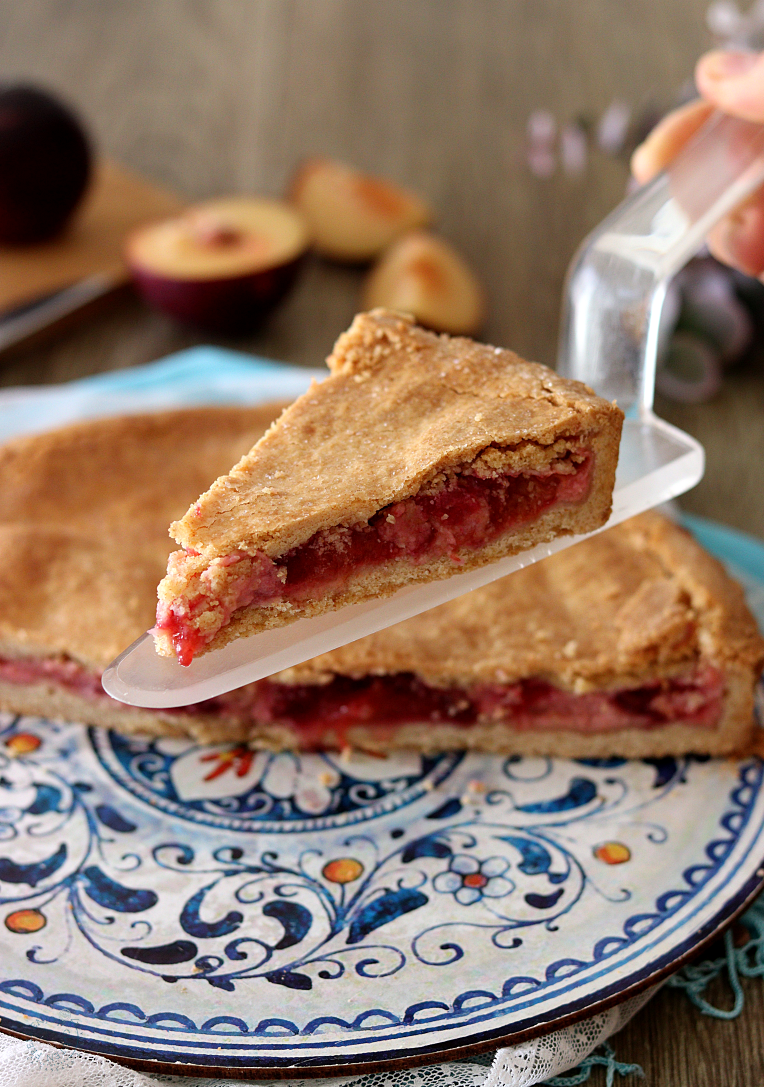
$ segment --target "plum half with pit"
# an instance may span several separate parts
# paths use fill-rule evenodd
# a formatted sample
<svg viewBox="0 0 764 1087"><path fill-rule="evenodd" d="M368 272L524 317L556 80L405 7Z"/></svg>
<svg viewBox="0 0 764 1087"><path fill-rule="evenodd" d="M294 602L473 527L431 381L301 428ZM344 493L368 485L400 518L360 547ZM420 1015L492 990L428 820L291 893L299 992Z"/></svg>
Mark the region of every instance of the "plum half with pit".
<svg viewBox="0 0 764 1087"><path fill-rule="evenodd" d="M236 335L251 331L282 298L293 284L308 246L308 232L300 213L283 201L246 196L235 196L214 199L192 206L177 217L140 227L127 239L126 258L137 287L150 304L180 320L211 332Z"/></svg>
<svg viewBox="0 0 764 1087"><path fill-rule="evenodd" d="M62 230L85 193L92 171L91 153L87 137L78 119L70 109L46 92L31 85L0 85L0 244L29 244L46 240Z"/></svg>

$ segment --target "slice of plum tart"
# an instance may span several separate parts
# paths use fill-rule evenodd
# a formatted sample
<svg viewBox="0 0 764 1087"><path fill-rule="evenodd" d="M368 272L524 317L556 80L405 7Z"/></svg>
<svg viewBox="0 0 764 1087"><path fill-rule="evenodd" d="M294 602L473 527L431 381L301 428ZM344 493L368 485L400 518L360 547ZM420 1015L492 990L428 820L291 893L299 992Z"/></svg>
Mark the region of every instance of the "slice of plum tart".
<svg viewBox="0 0 764 1087"><path fill-rule="evenodd" d="M182 549L170 555L166 577L161 582L154 634L158 652L188 665L195 656L242 636L372 598L390 595L407 584L441 579L527 549L561 535L598 530L609 517L623 414L580 383L563 379L541 365L524 361L510 351L426 331L402 315L379 310L359 315L339 339L328 361L330 376L297 399L227 475L218 479L169 530Z"/></svg>

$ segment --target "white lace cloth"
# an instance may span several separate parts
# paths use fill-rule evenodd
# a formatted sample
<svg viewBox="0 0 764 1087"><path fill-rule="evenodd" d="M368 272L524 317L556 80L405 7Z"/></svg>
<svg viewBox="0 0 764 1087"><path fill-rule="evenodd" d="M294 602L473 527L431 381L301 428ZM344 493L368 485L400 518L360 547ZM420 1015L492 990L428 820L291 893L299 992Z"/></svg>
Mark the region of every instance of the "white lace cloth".
<svg viewBox="0 0 764 1087"><path fill-rule="evenodd" d="M488 1073L485 1064L461 1062L425 1066L409 1070L335 1079L298 1079L289 1081L286 1087L437 1087L530 1087L576 1066L598 1046L625 1025L655 992L655 987L628 1001L579 1023L513 1047L498 1050ZM232 1081L168 1076L150 1076L131 1070L99 1056L31 1041L22 1041L0 1033L0 1087L154 1087L158 1084L173 1084L179 1087L232 1087ZM249 1084L264 1083L253 1079Z"/></svg>

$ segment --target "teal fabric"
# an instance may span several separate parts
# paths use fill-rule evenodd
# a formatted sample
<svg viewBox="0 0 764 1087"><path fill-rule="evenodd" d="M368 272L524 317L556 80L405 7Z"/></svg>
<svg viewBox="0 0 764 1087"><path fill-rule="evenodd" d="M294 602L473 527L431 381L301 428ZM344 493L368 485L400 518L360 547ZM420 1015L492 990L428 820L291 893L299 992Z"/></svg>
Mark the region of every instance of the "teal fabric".
<svg viewBox="0 0 764 1087"><path fill-rule="evenodd" d="M723 936L724 954L687 965L666 981L667 987L683 992L698 1010L705 1015L724 1020L728 1020L738 1017L744 1009L744 996L741 978L764 978L764 897L760 897L749 908L738 923L748 934L748 939L741 946L736 946L733 928L728 929ZM645 1074L639 1065L619 1062L611 1045L605 1042L577 1067L564 1075L548 1079L542 1087L575 1087L589 1080L593 1068L599 1065L606 1067L606 1086L613 1087L615 1074L622 1076L635 1074L641 1077ZM731 993L731 1007L723 1008L710 1004L703 996L711 981L726 976ZM759 552L758 561L764 560L764 547L758 543ZM712 528L719 527L707 522Z"/></svg>
<svg viewBox="0 0 764 1087"><path fill-rule="evenodd" d="M703 1014L726 1020L735 1018L743 1011L744 999L741 978L760 978L764 976L764 900L760 896L743 916L740 923L749 936L742 946L736 946L733 929L728 929L724 936L724 955L714 959L705 959L697 963L690 963L667 981L669 987L681 990ZM705 990L712 981L726 973L732 996L731 1008L721 1008L711 1004L704 998Z"/></svg>
<svg viewBox="0 0 764 1087"><path fill-rule="evenodd" d="M218 347L202 345L178 352L149 364L88 376L70 384L81 389L101 392L135 390L172 386L185 393L191 385L197 395L202 395L206 389L215 390L220 376L247 379L256 374L277 376L292 373L305 374L304 368L291 366L268 359Z"/></svg>
<svg viewBox="0 0 764 1087"><path fill-rule="evenodd" d="M291 366L214 347L195 347L150 364L93 376L59 385L0 389L0 442L17 435L39 431L89 418L209 404L251 404L272 400L292 400L307 388L312 378L322 379L329 371Z"/></svg>

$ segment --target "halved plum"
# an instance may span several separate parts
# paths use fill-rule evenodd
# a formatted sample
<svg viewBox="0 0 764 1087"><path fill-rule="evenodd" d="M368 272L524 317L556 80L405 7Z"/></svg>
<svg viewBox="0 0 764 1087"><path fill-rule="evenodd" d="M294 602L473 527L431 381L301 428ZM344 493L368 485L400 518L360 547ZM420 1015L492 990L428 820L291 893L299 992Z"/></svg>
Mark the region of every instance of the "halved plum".
<svg viewBox="0 0 764 1087"><path fill-rule="evenodd" d="M307 230L300 213L282 201L242 196L214 199L189 208L177 217L141 227L130 236L126 245L126 258L137 287L149 303L179 319L216 333L244 333L255 327L284 296L294 282L308 244Z"/></svg>

